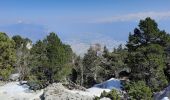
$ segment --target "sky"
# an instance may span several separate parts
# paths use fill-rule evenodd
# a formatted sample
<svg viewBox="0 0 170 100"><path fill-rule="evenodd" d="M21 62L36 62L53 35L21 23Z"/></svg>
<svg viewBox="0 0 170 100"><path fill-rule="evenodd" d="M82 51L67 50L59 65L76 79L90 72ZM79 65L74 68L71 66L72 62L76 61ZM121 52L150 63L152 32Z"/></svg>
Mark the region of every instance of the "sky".
<svg viewBox="0 0 170 100"><path fill-rule="evenodd" d="M91 44L92 45L96 43L100 43L101 45L105 45L111 50L120 44L125 44L128 39L129 32L133 32L133 28L138 27L139 20L148 17L155 19L158 24L160 29L166 31L170 34L170 0L0 0L0 31L5 32L10 36L17 35L21 35L21 36L30 38L34 42L40 39L42 39L51 32L55 32L61 39L65 43L70 44L74 52L75 52L79 55L84 54Z"/></svg>

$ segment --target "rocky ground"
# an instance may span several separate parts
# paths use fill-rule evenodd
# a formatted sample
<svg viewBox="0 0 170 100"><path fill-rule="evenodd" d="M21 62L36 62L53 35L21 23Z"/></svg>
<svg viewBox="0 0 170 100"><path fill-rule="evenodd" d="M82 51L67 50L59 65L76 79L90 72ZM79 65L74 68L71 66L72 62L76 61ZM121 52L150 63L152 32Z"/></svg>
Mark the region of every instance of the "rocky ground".
<svg viewBox="0 0 170 100"><path fill-rule="evenodd" d="M93 100L93 97L87 96L88 95L83 95L76 93L72 93L71 90L66 89L61 83L55 83L47 87L44 91L44 96L43 94L44 100Z"/></svg>
<svg viewBox="0 0 170 100"><path fill-rule="evenodd" d="M111 78L111 79L99 84L97 84L92 87L88 89L83 88L78 86L77 88L77 86L73 86L74 88L75 89L71 88L73 90L69 90L71 89L62 85L64 84L60 83L53 83L53 84L48 86L44 91L43 98L45 100L93 100L94 97L97 96L99 97L102 92L104 91L108 92L113 89L116 89L117 91L121 91L121 86L122 88L121 81L118 79ZM100 100L111 100L108 98L103 98Z"/></svg>

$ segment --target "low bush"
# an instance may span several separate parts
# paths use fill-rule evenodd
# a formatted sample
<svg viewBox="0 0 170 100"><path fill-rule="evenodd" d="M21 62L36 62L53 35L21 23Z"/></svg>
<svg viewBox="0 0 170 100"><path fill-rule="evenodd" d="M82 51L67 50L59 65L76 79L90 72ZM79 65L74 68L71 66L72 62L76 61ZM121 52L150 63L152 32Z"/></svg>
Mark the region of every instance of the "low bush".
<svg viewBox="0 0 170 100"><path fill-rule="evenodd" d="M152 100L152 92L150 88L146 85L144 81L140 81L136 82L132 82L125 85L125 90L127 90L127 92L131 100Z"/></svg>
<svg viewBox="0 0 170 100"><path fill-rule="evenodd" d="M105 98L110 98L112 100L120 100L121 99L119 93L114 89L109 92L104 91L102 92L100 97L95 97L94 100L100 100L102 98L107 97Z"/></svg>

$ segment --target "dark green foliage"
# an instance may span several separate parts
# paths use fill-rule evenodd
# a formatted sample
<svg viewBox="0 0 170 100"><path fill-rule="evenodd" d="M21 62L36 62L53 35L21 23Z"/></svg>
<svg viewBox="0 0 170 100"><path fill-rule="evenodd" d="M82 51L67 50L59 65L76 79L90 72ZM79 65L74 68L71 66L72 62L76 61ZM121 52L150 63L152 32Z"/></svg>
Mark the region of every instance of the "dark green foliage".
<svg viewBox="0 0 170 100"><path fill-rule="evenodd" d="M101 55L105 58L108 58L109 56L109 51L106 46L104 46L103 55Z"/></svg>
<svg viewBox="0 0 170 100"><path fill-rule="evenodd" d="M127 44L128 50L128 55L127 64L129 68L130 66L131 72L131 76L130 78L132 81L145 80L146 84L149 85L153 92L154 91L158 91L164 88L167 84L167 80L164 74L164 68L166 68L166 66L165 59L166 59L165 55L164 46L168 44L167 43L168 40L166 32L162 31L159 30L157 25L155 21L149 18L144 19L146 20L141 20L139 24L139 30L137 27L134 31L134 35L130 34L129 36L129 40Z"/></svg>
<svg viewBox="0 0 170 100"><path fill-rule="evenodd" d="M42 83L40 82L44 83L42 82L47 81L48 70L47 69L48 63L48 59L46 55L46 46L42 41L38 41L35 45L34 44L31 50L31 62L32 62L30 66L31 68L30 76L29 77L30 81L37 83L39 82Z"/></svg>
<svg viewBox="0 0 170 100"><path fill-rule="evenodd" d="M170 41L169 43L166 47L165 52L166 50L166 67L164 71L166 76L167 76L169 83L170 81Z"/></svg>
<svg viewBox="0 0 170 100"><path fill-rule="evenodd" d="M17 35L15 36L12 37L12 38L15 42L15 49L21 48L22 44L23 46L24 40L21 36Z"/></svg>
<svg viewBox="0 0 170 100"><path fill-rule="evenodd" d="M80 73L78 74L77 72L79 71L75 71L77 70L73 68L71 72L71 75L69 75L70 77L69 78L72 82L80 84L80 82L77 82L78 75L80 75ZM79 81L80 81L80 80L79 79Z"/></svg>
<svg viewBox="0 0 170 100"><path fill-rule="evenodd" d="M55 33L50 33L50 35L45 39L45 43L47 46L46 51L47 49L46 55L47 53L46 57L47 55L49 65L50 73L54 73L56 75L50 75L51 80L58 81L62 79L66 76L67 73L68 75L67 71L69 72L71 67L72 57L72 50L70 46L68 45L63 44Z"/></svg>
<svg viewBox="0 0 170 100"><path fill-rule="evenodd" d="M1 33L0 31L0 76L3 80L7 80L9 77L9 76L12 72L14 68L15 60L16 62L15 47L15 42L11 39L4 33Z"/></svg>
<svg viewBox="0 0 170 100"><path fill-rule="evenodd" d="M125 89L126 89L131 100L152 100L152 93L150 88L146 85L144 81L137 81L139 82L135 82L129 83L125 85Z"/></svg>
<svg viewBox="0 0 170 100"><path fill-rule="evenodd" d="M66 55L65 51L65 47L62 43L58 37L55 33L50 33L49 37L48 35L47 37L44 41L47 46L46 51L47 49L47 56L49 61L51 65L51 67L55 67L53 66L58 67L59 67L60 63L61 65L64 64L67 59L65 57L65 53ZM59 65L57 66L55 65Z"/></svg>
<svg viewBox="0 0 170 100"><path fill-rule="evenodd" d="M67 45L63 44L55 33L50 33L50 34L47 38L42 41L38 41L35 45L34 43L32 50L31 48L31 58L32 64L29 66L31 66L31 70L30 81L33 81L39 83L44 83L46 84L54 82L59 81L65 80L67 75L71 72L72 66L72 51L69 45Z"/></svg>
<svg viewBox="0 0 170 100"><path fill-rule="evenodd" d="M120 96L117 91L113 89L114 90L110 90L112 91L108 93L106 97L111 98L111 100L120 100Z"/></svg>

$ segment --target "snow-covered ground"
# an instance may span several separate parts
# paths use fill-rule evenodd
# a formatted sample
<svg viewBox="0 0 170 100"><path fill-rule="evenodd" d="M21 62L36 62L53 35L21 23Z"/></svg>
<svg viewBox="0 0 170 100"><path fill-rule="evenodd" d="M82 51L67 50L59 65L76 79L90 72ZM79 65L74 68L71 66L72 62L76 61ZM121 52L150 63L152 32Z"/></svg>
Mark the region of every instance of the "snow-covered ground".
<svg viewBox="0 0 170 100"><path fill-rule="evenodd" d="M19 82L10 82L2 86L0 86L0 100L33 100L38 98L43 94L44 90L39 91L35 92L31 90L29 90L29 86L25 85L20 85ZM97 84L90 88L85 91L75 90L69 90L65 88L65 90L69 93L82 95L90 97L100 96L103 91L109 92L110 91L113 89L115 89L119 91L121 91L121 86L122 88L121 81L118 79L111 78L111 79L99 84ZM169 100L168 98L170 95L170 86L164 89L164 90L160 92L155 95L155 100ZM109 100L106 98L102 99L105 100Z"/></svg>
<svg viewBox="0 0 170 100"><path fill-rule="evenodd" d="M94 86L90 88L85 91L80 91L74 90L70 91L69 89L69 91L73 93L77 93L83 95L92 96L92 97L96 96L100 96L103 91L109 92L113 89L115 89L119 91L121 91L121 86L122 88L121 81L120 80L113 78L110 79L102 83L94 85Z"/></svg>
<svg viewBox="0 0 170 100"><path fill-rule="evenodd" d="M73 93L87 96L91 97L100 96L103 91L109 92L111 90L109 89L104 89L93 87L88 89L85 91L73 90L69 90L67 91Z"/></svg>
<svg viewBox="0 0 170 100"><path fill-rule="evenodd" d="M19 82L10 82L3 86L0 86L0 100L17 100L15 99L20 100L32 100L38 98L43 94L43 90L35 92L31 90L29 90L29 86L25 85L20 85ZM83 95L91 97L100 96L103 91L109 92L110 91L113 89L120 90L121 92L121 86L122 88L121 81L117 79L111 78L111 79L99 84L97 84L90 88L85 91L74 90L70 90L66 89L67 92L70 93Z"/></svg>
<svg viewBox="0 0 170 100"><path fill-rule="evenodd" d="M39 98L39 96L43 94L43 90L35 92L28 89L30 88L26 85L20 85L19 82L9 82L11 83L7 83L6 85L0 87L0 100L32 100L38 98Z"/></svg>
<svg viewBox="0 0 170 100"><path fill-rule="evenodd" d="M165 97L161 100L169 100L169 98L167 97Z"/></svg>
<svg viewBox="0 0 170 100"><path fill-rule="evenodd" d="M112 89L121 90L122 87L121 82L119 79L112 78L102 83L94 85L94 87L98 88L107 89Z"/></svg>

